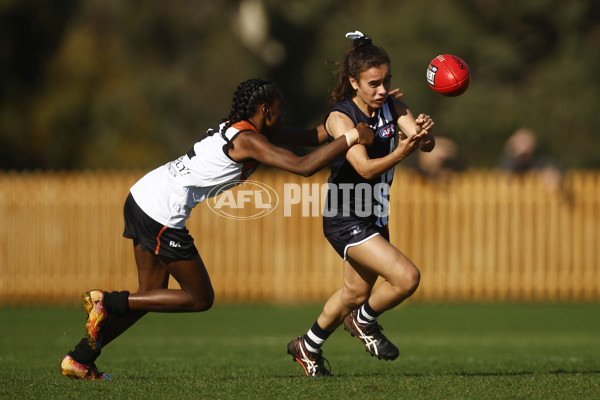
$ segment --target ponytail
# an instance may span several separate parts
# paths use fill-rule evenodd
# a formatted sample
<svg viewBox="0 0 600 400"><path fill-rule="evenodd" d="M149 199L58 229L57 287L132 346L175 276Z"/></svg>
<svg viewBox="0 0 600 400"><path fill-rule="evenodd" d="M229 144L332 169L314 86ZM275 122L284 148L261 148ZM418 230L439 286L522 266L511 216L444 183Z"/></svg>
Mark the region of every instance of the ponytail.
<svg viewBox="0 0 600 400"><path fill-rule="evenodd" d="M346 52L341 62L338 63L338 68L336 72L337 78L336 86L332 92L330 101L332 105L345 99L354 97L356 93L350 82L350 76L358 82L360 77L360 73L372 67L377 67L382 65L391 63L389 56L385 50L373 44L371 38L358 31L346 33L346 38L353 40L353 43Z"/></svg>

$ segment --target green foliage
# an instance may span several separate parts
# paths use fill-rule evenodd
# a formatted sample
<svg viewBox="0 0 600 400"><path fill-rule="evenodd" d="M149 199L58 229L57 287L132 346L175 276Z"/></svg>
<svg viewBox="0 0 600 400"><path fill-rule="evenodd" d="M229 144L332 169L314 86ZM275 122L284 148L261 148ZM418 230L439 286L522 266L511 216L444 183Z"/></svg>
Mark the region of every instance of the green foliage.
<svg viewBox="0 0 600 400"><path fill-rule="evenodd" d="M597 337L600 326L599 305L406 305L381 316L385 332L401 351L400 357L392 362L380 361L369 356L358 342L341 329L334 333L323 348L335 374L333 378L313 379L305 377L301 367L286 354L286 342L307 331L320 311L320 307L220 306L202 314L149 314L113 343L106 347L97 361L98 367L114 376L114 381L95 382L71 380L60 376L58 367L61 357L78 342L83 333L84 311L79 309L39 308L0 308L0 323L4 330L0 338L0 399L69 399L92 398L173 399L346 399L350 398L365 399L593 399L600 393L600 348Z"/></svg>
<svg viewBox="0 0 600 400"><path fill-rule="evenodd" d="M351 43L342 36L348 31L362 30L391 54L394 87L400 87L414 112L428 112L436 121L436 134L454 138L467 167L495 167L504 142L517 127L526 126L537 132L542 150L567 168L600 168L600 158L595 150L595 126L599 126L600 77L592 71L600 62L600 4L594 0L561 1L557 0L510 1L490 0L370 0L294 0L283 2L272 0L155 2L103 0L59 0L39 2L26 0L1 2L0 13L0 168L73 168L152 167L182 154L198 136L228 113L233 90L241 81L254 76L275 80L285 93L289 126L309 127L321 122L328 106L328 94L333 85L333 65ZM457 54L473 69L470 91L458 98L445 98L428 89L424 71L432 58L441 53ZM240 4L262 4L267 25L250 20L250 27L263 27L265 37L252 44L240 18Z"/></svg>

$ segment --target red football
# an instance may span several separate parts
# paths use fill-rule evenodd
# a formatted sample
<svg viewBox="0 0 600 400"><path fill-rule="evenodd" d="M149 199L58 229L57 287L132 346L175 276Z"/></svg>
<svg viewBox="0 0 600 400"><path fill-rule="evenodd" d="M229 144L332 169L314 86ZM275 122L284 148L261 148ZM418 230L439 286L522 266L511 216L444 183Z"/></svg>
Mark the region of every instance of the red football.
<svg viewBox="0 0 600 400"><path fill-rule="evenodd" d="M430 87L435 91L443 95L452 97L460 95L466 91L469 86L471 78L470 68L461 58L448 54L438 56L431 61L427 70L427 81Z"/></svg>

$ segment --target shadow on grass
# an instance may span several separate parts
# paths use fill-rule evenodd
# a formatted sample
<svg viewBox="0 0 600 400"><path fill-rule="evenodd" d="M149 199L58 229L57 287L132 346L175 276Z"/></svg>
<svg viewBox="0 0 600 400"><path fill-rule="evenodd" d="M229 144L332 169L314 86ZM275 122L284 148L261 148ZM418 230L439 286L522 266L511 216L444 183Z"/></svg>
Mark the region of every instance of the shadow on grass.
<svg viewBox="0 0 600 400"><path fill-rule="evenodd" d="M442 372L438 373L354 373L350 374L338 373L328 379L338 379L376 377L417 378L446 377L512 377L523 376L546 375L600 375L600 370L561 370L541 371L526 371L504 372L499 371L495 372L458 372L446 373ZM249 379L287 379L296 380L309 379L304 375L269 375L253 376L241 374L237 376L225 376L217 378L219 382L233 382L246 381ZM120 382L124 380L142 382L146 381L159 382L172 382L173 376L156 377L128 375L119 377Z"/></svg>
<svg viewBox="0 0 600 400"><path fill-rule="evenodd" d="M600 375L600 370L561 370L541 371L526 371L504 372L500 371L492 372L477 372L427 373L356 373L348 374L340 373L334 374L334 377L342 378L355 377L364 378L362 377L390 376L414 378L429 377L455 376L460 377L506 377L519 376L542 375ZM303 375L298 375L296 376L289 375L285 376L276 376L274 377L286 378L307 378Z"/></svg>

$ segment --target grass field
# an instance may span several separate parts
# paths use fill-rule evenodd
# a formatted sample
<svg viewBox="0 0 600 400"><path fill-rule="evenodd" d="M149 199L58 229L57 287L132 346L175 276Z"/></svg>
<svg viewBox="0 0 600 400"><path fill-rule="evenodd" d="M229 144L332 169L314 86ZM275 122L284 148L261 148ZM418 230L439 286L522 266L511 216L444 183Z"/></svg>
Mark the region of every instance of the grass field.
<svg viewBox="0 0 600 400"><path fill-rule="evenodd" d="M286 344L293 337L307 331L320 311L320 307L218 306L206 313L192 314L150 314L104 350L96 364L116 379L112 381L76 381L59 376L58 366L60 359L83 335L84 310L71 308L0 308L0 399L98 399L109 398L152 399L553 399L600 399L600 305L406 305L385 314L380 320L389 338L399 346L402 355L393 362L380 361L369 356L356 339L340 328L324 346L324 356L330 360L335 378L306 378L301 368L286 352Z"/></svg>

